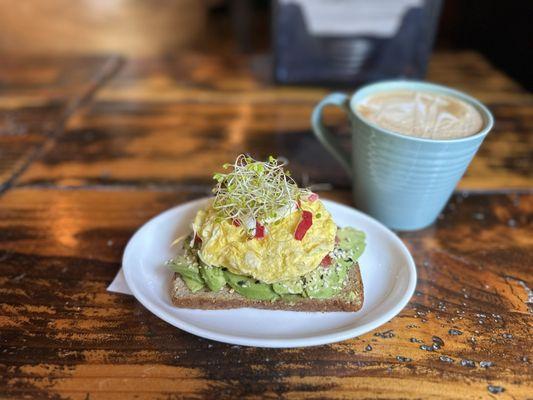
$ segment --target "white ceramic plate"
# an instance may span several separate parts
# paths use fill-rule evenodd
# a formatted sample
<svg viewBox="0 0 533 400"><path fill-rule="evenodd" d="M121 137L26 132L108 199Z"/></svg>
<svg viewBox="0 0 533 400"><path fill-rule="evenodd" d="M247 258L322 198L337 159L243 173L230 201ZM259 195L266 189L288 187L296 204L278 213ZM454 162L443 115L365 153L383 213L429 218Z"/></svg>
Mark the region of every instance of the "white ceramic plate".
<svg viewBox="0 0 533 400"><path fill-rule="evenodd" d="M169 294L171 274L164 265L165 261L174 256L175 250L169 248L174 239L189 232L191 222L195 214L205 203L207 199L199 199L173 208L153 218L140 228L129 241L123 256L123 268L126 280L135 297L150 311L167 322L190 333L209 339L233 344L266 347L299 347L332 343L361 335L378 327L397 315L408 302L414 291L416 283L416 268L409 251L396 235L380 223L368 216L351 208L332 201L322 200L339 226L352 226L365 232L367 236L367 247L359 261L364 287L364 306L359 312L297 312L250 309L212 310L197 310L176 308L172 305Z"/></svg>

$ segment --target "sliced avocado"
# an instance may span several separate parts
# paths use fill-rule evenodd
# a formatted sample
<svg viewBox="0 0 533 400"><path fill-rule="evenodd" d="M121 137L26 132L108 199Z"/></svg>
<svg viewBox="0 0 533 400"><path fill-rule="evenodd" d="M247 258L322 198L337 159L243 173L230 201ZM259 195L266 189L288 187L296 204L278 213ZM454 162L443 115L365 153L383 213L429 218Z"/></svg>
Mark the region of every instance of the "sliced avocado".
<svg viewBox="0 0 533 400"><path fill-rule="evenodd" d="M278 299L279 295L275 292L273 290L271 285L258 282L253 279L232 273L228 271L224 271L224 276L228 284L239 294L247 298L257 300L267 300L274 301Z"/></svg>
<svg viewBox="0 0 533 400"><path fill-rule="evenodd" d="M299 301L303 299L303 295L304 293L300 294L285 294L281 295L281 300L286 302L290 304L295 304Z"/></svg>
<svg viewBox="0 0 533 400"><path fill-rule="evenodd" d="M200 272L201 276L211 291L215 291L216 292L221 290L226 284L226 280L223 272L221 268L209 266L202 263L200 267Z"/></svg>
<svg viewBox="0 0 533 400"><path fill-rule="evenodd" d="M304 290L303 287L303 283L301 279L297 279L292 281L285 281L277 283L272 284L272 287L275 292L280 295L291 294L289 295L296 294L302 294Z"/></svg>
<svg viewBox="0 0 533 400"><path fill-rule="evenodd" d="M335 261L337 266L347 269L353 266L354 265L354 261L350 256L347 258L343 259L339 259Z"/></svg>
<svg viewBox="0 0 533 400"><path fill-rule="evenodd" d="M326 268L320 267L305 275L305 292L309 298L327 299L336 295L342 291L347 274L347 268L339 265Z"/></svg>
<svg viewBox="0 0 533 400"><path fill-rule="evenodd" d="M350 254L350 258L354 261L358 259L361 255L366 247L365 238L365 233L350 227L347 227L338 229L337 234L339 241L338 247L343 250Z"/></svg>
<svg viewBox="0 0 533 400"><path fill-rule="evenodd" d="M189 262L185 257L178 256L169 263L168 267L175 272L179 273L181 277L189 289L193 293L198 291L204 287L204 282L200 274L198 266Z"/></svg>
<svg viewBox="0 0 533 400"><path fill-rule="evenodd" d="M204 282L195 278L193 279L187 277L182 275L182 279L191 292L194 293L200 290L204 287Z"/></svg>

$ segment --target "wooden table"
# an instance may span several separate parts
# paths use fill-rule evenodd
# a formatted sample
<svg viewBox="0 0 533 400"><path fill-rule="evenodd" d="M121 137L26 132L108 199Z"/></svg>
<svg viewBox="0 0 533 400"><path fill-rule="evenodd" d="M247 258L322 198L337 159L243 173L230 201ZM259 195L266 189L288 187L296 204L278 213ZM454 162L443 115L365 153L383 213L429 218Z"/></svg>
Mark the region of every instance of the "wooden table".
<svg viewBox="0 0 533 400"><path fill-rule="evenodd" d="M468 91L491 107L497 122L437 223L424 230L400 235L416 259L419 277L415 296L396 318L367 335L331 345L293 350L249 348L216 343L187 334L154 317L132 297L105 291L118 269L124 245L135 230L150 217L174 205L209 194L212 172L240 152L249 151L261 158L273 153L287 157L296 180L308 184L330 183L332 187L321 195L350 204L349 179L310 134L309 116L314 104L330 90L316 87L278 87L268 81L268 60L200 54L154 60L123 60L113 57L25 59L15 57L0 66L0 398L72 398L77 399L156 398L167 399L192 398L345 398L524 399L533 397L532 341L533 193L533 97L474 52L434 54L428 79ZM345 121L335 112L327 117L346 137ZM430 347L435 342L441 343L440 350Z"/></svg>

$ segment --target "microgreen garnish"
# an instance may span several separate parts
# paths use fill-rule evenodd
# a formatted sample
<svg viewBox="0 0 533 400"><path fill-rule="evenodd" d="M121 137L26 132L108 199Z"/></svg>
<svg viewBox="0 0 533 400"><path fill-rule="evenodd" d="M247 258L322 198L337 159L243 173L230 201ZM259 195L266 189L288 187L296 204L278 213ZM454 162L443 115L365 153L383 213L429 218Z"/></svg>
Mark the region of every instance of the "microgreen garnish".
<svg viewBox="0 0 533 400"><path fill-rule="evenodd" d="M258 161L249 156L242 154L237 157L235 164L225 164L222 168L231 170L226 173L217 173L212 177L217 183L213 191L215 195L213 207L223 219L242 221L244 225L248 225L252 222L258 221L264 225L268 225L268 223L284 217L293 211L299 198L308 194L308 190L299 188L288 172L283 169L285 164L271 155L266 162Z"/></svg>

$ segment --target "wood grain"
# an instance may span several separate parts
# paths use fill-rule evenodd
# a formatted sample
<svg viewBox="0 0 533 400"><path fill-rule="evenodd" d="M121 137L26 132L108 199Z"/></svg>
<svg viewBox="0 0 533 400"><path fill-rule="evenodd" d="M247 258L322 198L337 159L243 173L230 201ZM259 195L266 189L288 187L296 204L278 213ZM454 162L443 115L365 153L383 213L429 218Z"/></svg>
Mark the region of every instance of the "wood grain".
<svg viewBox="0 0 533 400"><path fill-rule="evenodd" d="M415 295L399 316L373 332L345 342L319 347L287 350L250 348L212 342L192 336L163 322L143 308L132 297L106 292L105 288L119 268L123 247L134 230L151 216L175 204L204 194L196 191L11 189L0 200L0 398L118 398L273 398L388 398L474 399L490 398L489 385L502 387L505 391L496 397L504 399L524 399L531 395L532 355L530 346L532 305L527 289L532 287L530 267L533 263L533 194L454 196L435 226L401 236L413 253L418 267L419 278ZM349 203L349 192L334 191L328 197Z"/></svg>
<svg viewBox="0 0 533 400"><path fill-rule="evenodd" d="M302 183L329 183L338 188L348 188L351 183L340 167L311 134L309 118L313 107L329 90L322 88L278 87L259 77L249 59L243 58L187 54L178 59L131 61L110 84L100 92L88 113L72 121L56 146L30 168L19 180L19 185L51 185L83 187L89 185L137 185L150 186L211 185L211 175L221 165L243 151L261 158L274 154L286 157L295 176ZM456 55L436 54L429 74L437 81L464 89L488 103L496 118L496 126L485 142L459 185L460 190L500 190L533 188L533 123L533 95L526 93L476 54L466 52ZM348 147L349 137L345 117L338 112L328 112L328 121L341 133Z"/></svg>
<svg viewBox="0 0 533 400"><path fill-rule="evenodd" d="M430 59L427 80L453 87L469 93L483 102L490 104L506 104L531 105L532 95L504 73L489 63L481 54L474 51L445 51L434 53Z"/></svg>
<svg viewBox="0 0 533 400"><path fill-rule="evenodd" d="M400 235L415 257L419 276L415 295L400 315L375 331L341 343L307 349L260 349L220 344L189 335L156 318L130 296L108 293L106 288L118 270L124 246L135 230L152 216L176 204L209 194L212 173L240 152L250 152L261 158L271 154L286 156L298 182L331 189L320 194L350 205L349 182L334 160L325 153L309 131L309 116L314 104L330 90L318 87L277 87L268 79L269 60L232 56L216 50L210 54L191 54L163 59L131 60L97 95L86 112L74 112L120 64L105 58L66 58L59 60L9 58L0 65L0 183L5 189L0 195L0 398L147 399L249 399L270 398L323 399L370 398L479 399L483 398L526 399L533 393L531 340L533 307L531 267L533 263L532 124L533 97L473 52L435 54L431 64L429 79L465 90L487 103L498 121L436 224L424 230ZM327 120L348 140L344 117L332 111Z"/></svg>
<svg viewBox="0 0 533 400"><path fill-rule="evenodd" d="M120 62L114 57L51 58L47 57L12 57L5 55L0 64L0 191L23 169L45 144L61 130L66 119L90 97L93 93L114 71Z"/></svg>
<svg viewBox="0 0 533 400"><path fill-rule="evenodd" d="M165 54L169 52L175 52L196 42L203 31L206 21L207 9L205 3L194 0L152 0L148 2L133 0L125 0L118 2L99 0L75 2L68 0L26 0L22 2L14 2L7 0L0 0L0 52L16 52L20 54L95 54L116 53L140 56Z"/></svg>
<svg viewBox="0 0 533 400"><path fill-rule="evenodd" d="M213 47L209 53L190 52L159 59L132 60L126 64L119 75L99 93L98 99L107 101L154 102L166 101L204 103L241 103L245 101L253 103L266 103L279 102L285 104L297 102L314 104L333 88L302 86L278 86L273 83L271 72L272 60L265 56L238 56L229 51L227 47ZM465 90L484 102L493 103L531 104L533 96L506 75L494 67L479 53L471 51L455 51L451 52L436 52L432 55L428 72L427 80ZM345 87L345 92L352 92L355 88Z"/></svg>

